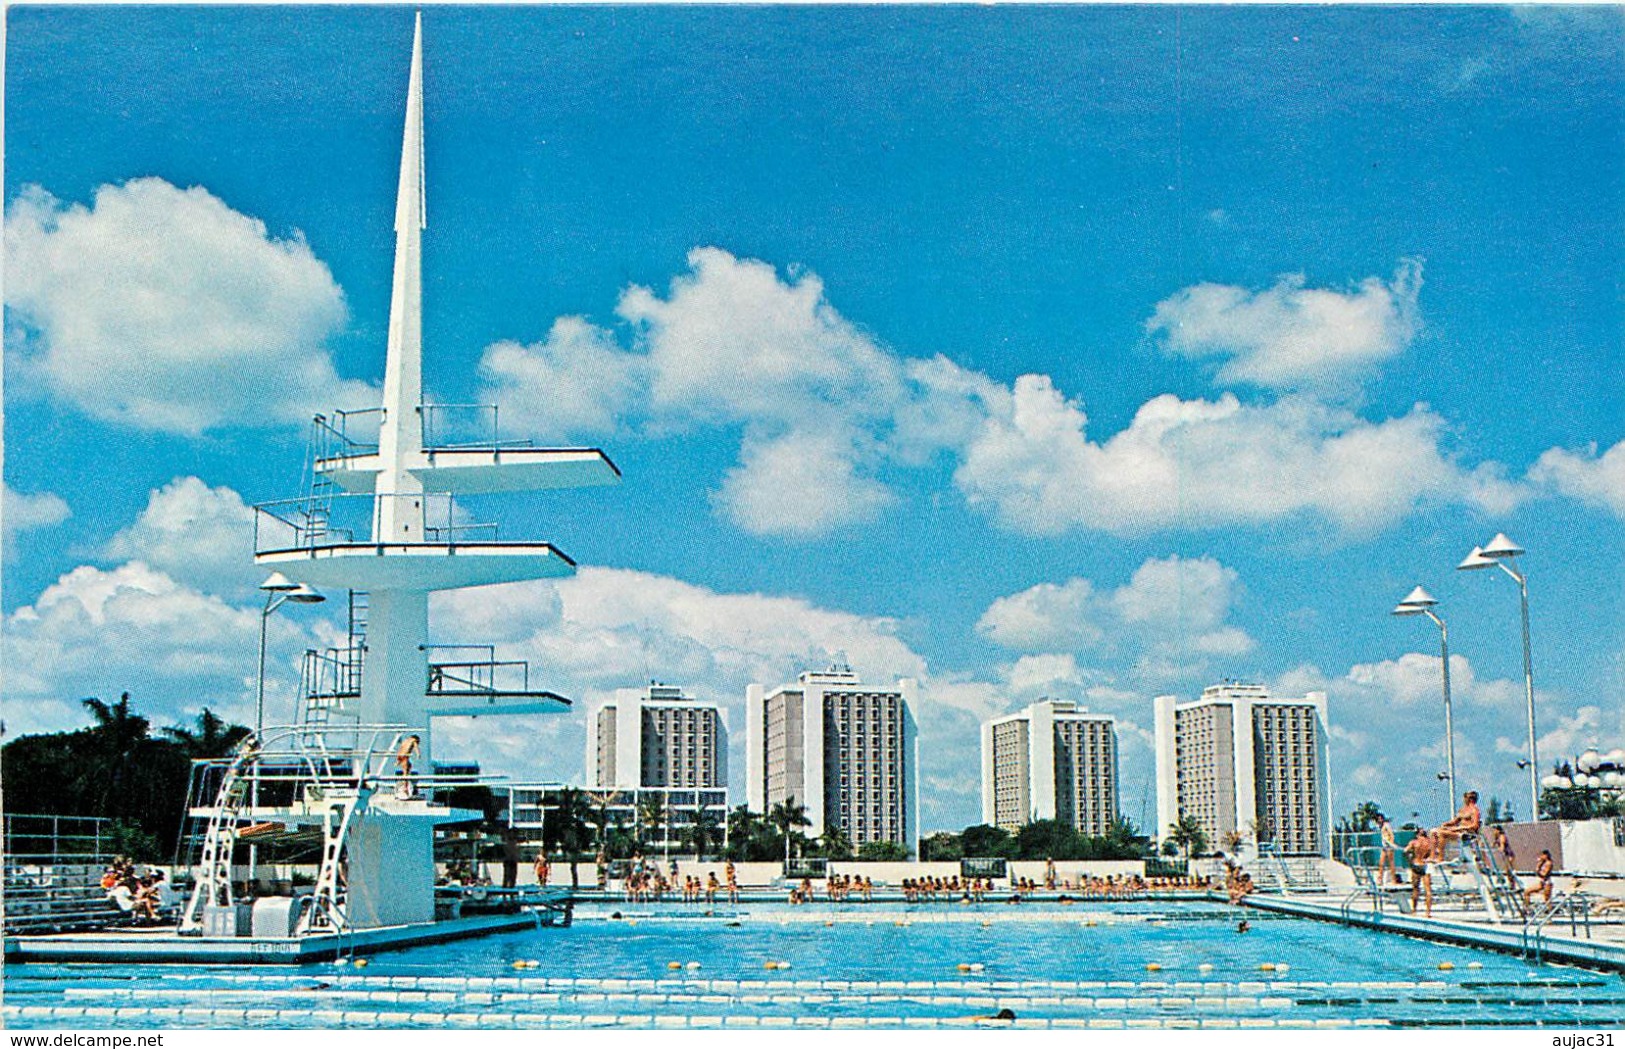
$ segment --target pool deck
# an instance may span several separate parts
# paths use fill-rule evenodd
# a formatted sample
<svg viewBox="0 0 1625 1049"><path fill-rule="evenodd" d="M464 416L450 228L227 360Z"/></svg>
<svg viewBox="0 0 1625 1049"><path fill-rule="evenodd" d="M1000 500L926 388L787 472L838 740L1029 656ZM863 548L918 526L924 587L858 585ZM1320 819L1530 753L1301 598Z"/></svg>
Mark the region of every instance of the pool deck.
<svg viewBox="0 0 1625 1049"><path fill-rule="evenodd" d="M1433 917L1374 910L1364 900L1354 907L1344 907L1341 898L1254 894L1243 899L1246 907L1372 929L1396 934L1487 949L1529 957L1625 972L1625 924L1592 922L1590 938L1559 933L1557 921L1536 932L1528 932L1522 924L1495 923L1482 913Z"/></svg>
<svg viewBox="0 0 1625 1049"><path fill-rule="evenodd" d="M5 937L4 956L5 962L91 962L212 964L300 964L330 960L347 954L361 955L490 934L536 928L541 919L534 911L514 914L477 915L435 922L383 927L340 934L307 936L295 939L181 937L174 928L128 929Z"/></svg>

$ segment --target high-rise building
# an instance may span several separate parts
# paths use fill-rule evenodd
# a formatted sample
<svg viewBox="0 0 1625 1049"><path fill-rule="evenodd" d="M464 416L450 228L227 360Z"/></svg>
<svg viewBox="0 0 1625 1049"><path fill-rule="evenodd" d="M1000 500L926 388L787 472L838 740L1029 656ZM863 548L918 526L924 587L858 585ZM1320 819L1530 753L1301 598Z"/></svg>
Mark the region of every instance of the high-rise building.
<svg viewBox="0 0 1625 1049"><path fill-rule="evenodd" d="M781 685L770 692L756 683L747 688L747 800L753 811L764 812L782 801L805 807L813 836L837 828L855 848L874 842L900 843L912 857L918 853L918 762L917 729L911 710L919 686L914 679L901 679L894 688L865 685L846 665L838 663L823 672L803 672L796 683Z"/></svg>
<svg viewBox="0 0 1625 1049"><path fill-rule="evenodd" d="M1160 696L1155 699L1158 835L1166 838L1170 826L1186 815L1197 819L1212 849L1225 849L1227 839L1237 831L1249 842L1272 844L1284 855L1327 855L1329 846L1329 778L1326 693L1312 691L1302 698L1271 697L1261 685L1229 683L1207 687L1197 701L1180 704L1175 696Z"/></svg>
<svg viewBox="0 0 1625 1049"><path fill-rule="evenodd" d="M683 695L681 688L653 682L644 689L617 689L614 699L600 706L588 719L585 762L588 788L725 788L727 783L727 729L719 707Z"/></svg>
<svg viewBox="0 0 1625 1049"><path fill-rule="evenodd" d="M1075 704L1046 698L1017 712L989 720L982 725L982 822L1012 831L1033 820L1059 820L1084 833L1099 836L1107 833L1118 813L1117 743L1114 717L1090 713Z"/></svg>

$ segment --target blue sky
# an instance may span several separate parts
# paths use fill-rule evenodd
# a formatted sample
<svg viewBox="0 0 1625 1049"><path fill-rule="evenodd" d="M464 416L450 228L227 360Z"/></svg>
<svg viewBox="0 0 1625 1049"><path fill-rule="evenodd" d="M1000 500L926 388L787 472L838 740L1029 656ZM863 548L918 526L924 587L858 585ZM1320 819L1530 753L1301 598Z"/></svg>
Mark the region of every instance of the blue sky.
<svg viewBox="0 0 1625 1049"><path fill-rule="evenodd" d="M505 533L553 539L587 568L573 581L466 594L436 605L437 640L494 641L583 705L653 676L725 703L742 745L744 683L780 680L842 648L867 677L920 675L927 829L976 820L975 721L1050 693L1120 716L1125 812L1149 813L1151 697L1234 677L1330 693L1336 811L1373 796L1398 813L1441 808L1436 634L1387 610L1418 581L1440 597L1453 634L1462 776L1488 794L1521 799L1522 682L1511 581L1450 570L1470 546L1504 530L1527 546L1544 756L1623 744L1625 470L1620 228L1625 217L1625 25L1617 8L659 8L613 7L426 11L425 386L439 402L500 401L513 432L606 447L627 476L619 488L504 500ZM309 412L368 404L381 377L410 9L12 8L6 53L6 713L12 732L78 725L77 697L129 689L162 718L251 709L257 616L245 504L298 494ZM450 727L457 751L518 775L579 775L581 715ZM298 650L331 641L336 618L302 611L275 621L273 687L287 696Z"/></svg>

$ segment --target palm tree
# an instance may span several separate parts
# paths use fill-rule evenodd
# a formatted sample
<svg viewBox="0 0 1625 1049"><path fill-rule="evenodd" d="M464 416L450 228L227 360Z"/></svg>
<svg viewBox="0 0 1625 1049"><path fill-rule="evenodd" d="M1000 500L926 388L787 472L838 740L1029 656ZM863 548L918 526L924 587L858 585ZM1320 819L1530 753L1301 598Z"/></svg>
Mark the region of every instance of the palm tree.
<svg viewBox="0 0 1625 1049"><path fill-rule="evenodd" d="M125 814L121 803L115 812L114 800L121 802L127 799L134 766L137 762L137 752L148 738L149 721L145 718L130 711L130 694L124 691L115 704L110 705L95 697L84 698L81 703L94 717L96 724L90 731L94 739L92 746L93 752L85 766L87 785L100 783L98 811L104 815Z"/></svg>
<svg viewBox="0 0 1625 1049"><path fill-rule="evenodd" d="M1349 823L1349 829L1356 832L1366 832L1375 829L1377 820L1382 814L1380 806L1373 800L1362 801L1350 814Z"/></svg>
<svg viewBox="0 0 1625 1049"><path fill-rule="evenodd" d="M760 818L745 805L739 805L730 811L727 816L728 853L730 858L748 860L753 859L755 846L762 831L762 823Z"/></svg>
<svg viewBox="0 0 1625 1049"><path fill-rule="evenodd" d="M638 848L643 849L648 843L646 832L662 827L667 820L665 795L660 793L646 793L639 796L636 807L636 836Z"/></svg>
<svg viewBox="0 0 1625 1049"><path fill-rule="evenodd" d="M826 858L833 859L850 859L853 853L853 848L849 839L839 826L827 824L821 839L821 850Z"/></svg>
<svg viewBox="0 0 1625 1049"><path fill-rule="evenodd" d="M767 822L779 830L783 836L784 846L784 861L788 866L790 855L790 839L793 828L811 826L811 820L807 817L806 806L795 804L793 797L784 802L776 803L767 815Z"/></svg>
<svg viewBox="0 0 1625 1049"><path fill-rule="evenodd" d="M614 791L588 793L588 797L593 804L589 819L597 829L597 842L599 850L607 853L607 834L610 821L609 816L609 806L617 796Z"/></svg>
<svg viewBox="0 0 1625 1049"><path fill-rule="evenodd" d="M722 823L710 809L702 805L696 809L689 833L695 856L696 862L703 862L712 842L716 840L716 832L722 828Z"/></svg>
<svg viewBox="0 0 1625 1049"><path fill-rule="evenodd" d="M1195 852L1204 851L1207 845L1206 834L1199 820L1194 815L1185 815L1169 826L1169 837L1183 850L1187 864Z"/></svg>
<svg viewBox="0 0 1625 1049"><path fill-rule="evenodd" d="M237 743L251 733L251 729L241 725L229 725L205 706L197 720L197 732L181 726L171 726L162 730L163 735L182 748L189 758L196 760L221 757L229 753Z"/></svg>
<svg viewBox="0 0 1625 1049"><path fill-rule="evenodd" d="M589 821L592 811L583 792L577 788L567 787L560 791L557 804L544 818L544 848L554 847L566 853L570 867L572 890L579 887L578 863L582 852L590 841Z"/></svg>

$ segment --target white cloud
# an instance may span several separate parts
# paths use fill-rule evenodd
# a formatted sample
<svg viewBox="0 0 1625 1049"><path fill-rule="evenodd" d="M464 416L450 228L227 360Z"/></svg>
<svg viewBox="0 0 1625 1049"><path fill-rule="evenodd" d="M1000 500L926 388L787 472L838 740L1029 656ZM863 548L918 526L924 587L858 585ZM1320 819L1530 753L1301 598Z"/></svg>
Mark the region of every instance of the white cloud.
<svg viewBox="0 0 1625 1049"><path fill-rule="evenodd" d="M1056 649L1076 650L1099 644L1105 635L1096 621L1102 601L1089 579L1073 578L1062 584L1042 583L1021 592L996 599L978 620L977 629L982 635L1007 648L1032 652Z"/></svg>
<svg viewBox="0 0 1625 1049"><path fill-rule="evenodd" d="M1237 574L1210 557L1182 558L1176 556L1145 561L1125 585L1103 592L1087 579L1073 578L1061 584L1043 584L994 600L977 623L978 632L1004 647L1027 652L1114 650L1134 659L1141 675L1163 680L1201 672L1213 657L1237 657L1252 651L1254 639L1227 620L1240 588Z"/></svg>
<svg viewBox="0 0 1625 1049"><path fill-rule="evenodd" d="M19 493L6 484L3 489L3 503L0 507L0 516L3 516L5 537L9 538L24 531L47 528L63 522L71 515L70 506L59 496L49 491L29 494Z"/></svg>
<svg viewBox="0 0 1625 1049"><path fill-rule="evenodd" d="M1155 396L1117 434L1091 438L1081 402L1068 398L1044 375L1021 376L1010 386L941 357L909 358L894 354L836 311L817 276L793 269L784 277L770 265L710 247L694 249L664 293L633 285L618 300L619 334L572 317L560 321L541 344L499 343L485 352L486 395L551 438L632 426L653 437L721 429L740 433L740 461L727 472L712 502L722 515L749 533L804 540L873 520L895 498L881 476L887 466L921 467L945 455L955 463L954 482L967 500L1013 531L1044 536L1084 528L1123 533L1269 523L1296 516L1324 517L1348 532L1374 532L1428 502L1505 512L1524 494L1492 463L1468 468L1443 451L1445 421L1421 404L1404 416L1375 422L1307 393L1247 406L1228 392L1211 401ZM1420 264L1405 262L1391 282L1370 279L1349 293L1305 288L1292 278L1263 293L1203 284L1163 302L1151 324L1179 353L1231 355L1219 378L1325 390L1314 378L1341 379L1399 352L1415 333Z"/></svg>
<svg viewBox="0 0 1625 1049"><path fill-rule="evenodd" d="M649 355L652 370L651 403L656 414L715 421L792 420L813 403L830 405L845 413L883 412L898 398L899 362L840 315L825 299L822 282L813 274L792 272L790 281L780 280L773 266L756 260L741 260L718 248L698 248L688 254L689 272L673 279L665 299L645 287L631 287L621 298L617 313L635 328Z"/></svg>
<svg viewBox="0 0 1625 1049"><path fill-rule="evenodd" d="M989 414L966 448L954 478L972 504L987 507L1005 527L1028 534L1050 535L1081 527L1135 534L1170 528L1202 528L1265 523L1304 513L1324 517L1352 534L1375 531L1426 503L1461 503L1494 512L1508 511L1522 496L1491 464L1467 470L1439 450L1445 422L1422 404L1403 416L1375 423L1316 400L1296 396L1267 405L1244 405L1230 393L1208 402L1161 395L1142 405L1128 428L1099 443L1088 438L1083 407L1065 398L1046 376L1027 375L990 406Z"/></svg>
<svg viewBox="0 0 1625 1049"><path fill-rule="evenodd" d="M4 695L8 727L15 732L54 730L79 723L78 697L94 695L107 699L129 690L137 708L159 725L192 719L204 705L239 721L252 720L259 618L256 609L236 606L190 587L139 561L107 570L83 565L63 575L33 602L6 617ZM298 681L298 653L316 642L311 623L272 618L268 633L267 709L272 717L291 718L293 693Z"/></svg>
<svg viewBox="0 0 1625 1049"><path fill-rule="evenodd" d="M550 438L605 432L619 421L635 420L651 434L666 435L719 426L743 426L739 463L728 471L712 502L723 515L748 533L803 540L872 520L895 497L871 472L885 454L876 432L900 397L903 364L848 322L827 301L818 277L793 271L785 280L767 263L735 257L717 248L697 248L688 255L688 271L672 280L665 294L637 285L622 293L616 312L627 327L631 349L622 349L612 332L572 317L557 322L547 340L527 347L508 341L487 348L480 367L487 384L481 396L504 405L509 418Z"/></svg>
<svg viewBox="0 0 1625 1049"><path fill-rule="evenodd" d="M178 477L150 493L147 506L133 524L116 534L102 549L102 555L111 560L145 562L176 580L216 593L231 589L246 590L258 583L265 573L253 565L253 513L237 492L224 486L212 488L196 476Z"/></svg>
<svg viewBox="0 0 1625 1049"><path fill-rule="evenodd" d="M1596 748L1605 753L1616 747L1625 746L1625 712L1617 708L1606 711L1594 704L1580 707L1571 714L1558 714L1556 725L1551 725L1537 737L1537 748L1541 762L1540 774L1545 775L1555 764L1565 761L1572 762L1587 749ZM1527 754L1527 733L1514 738L1501 737L1496 740L1496 750L1501 753L1522 756Z"/></svg>
<svg viewBox="0 0 1625 1049"><path fill-rule="evenodd" d="M1308 288L1302 275L1283 276L1272 288L1257 292L1236 286L1205 283L1186 288L1158 304L1146 328L1154 336L1161 336L1169 353L1188 358L1225 357L1216 377L1223 384L1244 383L1278 389L1332 388L1405 350L1419 327L1417 300L1421 285L1421 262L1404 259L1389 282L1369 276L1350 292Z"/></svg>
<svg viewBox="0 0 1625 1049"><path fill-rule="evenodd" d="M1546 487L1558 493L1607 510L1625 520L1625 441L1621 441L1599 456L1595 443L1580 452L1554 448L1544 452L1528 473L1532 483Z"/></svg>
<svg viewBox="0 0 1625 1049"><path fill-rule="evenodd" d="M873 520L897 498L884 484L858 473L855 435L794 429L780 437L767 440L748 435L741 447L740 462L727 472L715 500L730 519L752 534L811 540L841 527Z"/></svg>
<svg viewBox="0 0 1625 1049"><path fill-rule="evenodd" d="M277 239L258 220L235 211L201 187L181 189L155 177L97 188L91 206L62 203L38 187L26 187L8 210L5 232L6 306L25 335L14 351L24 384L73 405L93 417L142 429L194 435L214 428L302 422L319 406L362 406L377 400L375 390L337 377L325 343L347 319L342 292L302 238Z"/></svg>
<svg viewBox="0 0 1625 1049"><path fill-rule="evenodd" d="M1355 665L1347 672L1346 681L1382 696L1387 704L1402 706L1420 705L1435 709L1442 706L1442 670L1439 656L1414 653L1405 653L1400 659ZM1452 700L1454 705L1508 707L1522 702L1523 692L1518 683L1505 679L1480 680L1466 657L1454 655L1450 659Z"/></svg>
<svg viewBox="0 0 1625 1049"><path fill-rule="evenodd" d="M526 346L508 340L486 348L478 368L486 386L480 399L502 406L504 434L532 436L545 440L560 441L613 430L617 416L629 409L640 386L646 383L646 358L620 350L613 334L576 316L557 319L544 341Z"/></svg>
<svg viewBox="0 0 1625 1049"><path fill-rule="evenodd" d="M1084 685L1084 675L1072 654L1043 653L1024 655L1004 671L1009 691L1019 698L1034 698L1042 694L1060 695L1074 691Z"/></svg>

